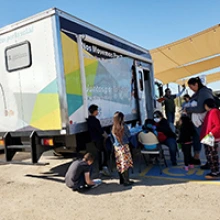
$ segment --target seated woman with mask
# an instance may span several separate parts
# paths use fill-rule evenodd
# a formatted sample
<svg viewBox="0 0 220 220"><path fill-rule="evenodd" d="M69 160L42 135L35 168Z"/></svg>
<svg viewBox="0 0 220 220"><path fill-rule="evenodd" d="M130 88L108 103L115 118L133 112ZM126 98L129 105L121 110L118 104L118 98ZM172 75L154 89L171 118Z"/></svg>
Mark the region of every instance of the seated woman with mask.
<svg viewBox="0 0 220 220"><path fill-rule="evenodd" d="M172 165L175 166L177 165L176 155L177 151L176 135L171 129L168 121L164 118L162 113L159 111L155 111L154 114L154 118L156 129L158 133L158 138L160 143L165 145L168 146L170 154Z"/></svg>

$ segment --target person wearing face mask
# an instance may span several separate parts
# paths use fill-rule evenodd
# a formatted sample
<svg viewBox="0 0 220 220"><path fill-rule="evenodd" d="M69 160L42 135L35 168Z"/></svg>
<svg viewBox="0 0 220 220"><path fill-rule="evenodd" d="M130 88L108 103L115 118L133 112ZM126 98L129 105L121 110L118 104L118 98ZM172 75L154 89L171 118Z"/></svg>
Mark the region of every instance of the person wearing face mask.
<svg viewBox="0 0 220 220"><path fill-rule="evenodd" d="M159 111L155 111L154 114L154 119L156 127L156 129L158 133L158 138L161 144L166 144L164 145L168 146L170 154L170 158L173 166L176 166L177 164L176 156L177 150L176 135L172 130L168 121L164 118L162 113Z"/></svg>

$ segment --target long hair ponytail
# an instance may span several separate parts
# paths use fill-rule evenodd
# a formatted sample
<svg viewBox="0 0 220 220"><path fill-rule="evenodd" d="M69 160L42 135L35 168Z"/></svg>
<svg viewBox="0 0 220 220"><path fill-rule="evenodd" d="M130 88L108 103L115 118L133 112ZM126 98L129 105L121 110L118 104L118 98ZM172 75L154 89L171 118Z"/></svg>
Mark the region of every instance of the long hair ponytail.
<svg viewBox="0 0 220 220"><path fill-rule="evenodd" d="M201 79L198 77L193 77L194 78L190 78L188 81L188 85L195 85L197 82L198 86L198 90L199 90L205 86L203 85Z"/></svg>
<svg viewBox="0 0 220 220"><path fill-rule="evenodd" d="M119 143L120 143L124 142L122 141L124 133L124 124L123 126L124 118L124 114L121 112L115 112L113 119L113 123L112 132L116 137Z"/></svg>

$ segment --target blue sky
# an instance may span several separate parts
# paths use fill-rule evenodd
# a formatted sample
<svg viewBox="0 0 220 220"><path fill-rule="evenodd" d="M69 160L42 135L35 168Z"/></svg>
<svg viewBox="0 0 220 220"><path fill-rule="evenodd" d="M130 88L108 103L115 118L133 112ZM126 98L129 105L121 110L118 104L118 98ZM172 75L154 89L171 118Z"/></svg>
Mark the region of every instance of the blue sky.
<svg viewBox="0 0 220 220"><path fill-rule="evenodd" d="M220 7L220 0L135 0L80 0L26 0L0 0L0 27L17 21L52 7L56 7L68 12L80 18L96 25L106 30L124 38L148 49L154 48L171 42L205 29L219 23L220 19L219 11Z"/></svg>
<svg viewBox="0 0 220 220"><path fill-rule="evenodd" d="M220 23L220 17L219 13L220 5L220 0L135 0L83 0L79 1L73 0L6 0L0 0L0 27L7 25L52 7L56 7L102 28L117 35L148 49L151 49L175 41Z"/></svg>

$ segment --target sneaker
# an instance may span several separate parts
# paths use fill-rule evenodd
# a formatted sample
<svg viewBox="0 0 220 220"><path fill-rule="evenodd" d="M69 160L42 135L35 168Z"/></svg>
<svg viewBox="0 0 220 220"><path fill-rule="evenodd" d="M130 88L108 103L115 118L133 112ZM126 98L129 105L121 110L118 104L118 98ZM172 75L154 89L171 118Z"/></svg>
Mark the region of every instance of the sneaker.
<svg viewBox="0 0 220 220"><path fill-rule="evenodd" d="M210 173L206 175L205 178L209 180L219 180L220 178L220 173Z"/></svg>
<svg viewBox="0 0 220 220"><path fill-rule="evenodd" d="M207 163L205 164L201 166L200 165L200 169L205 170L209 170L210 169L210 165Z"/></svg>
<svg viewBox="0 0 220 220"><path fill-rule="evenodd" d="M76 191L80 193L83 193L90 189L91 187L87 185L83 185L85 186L81 186L77 188L73 189L73 191Z"/></svg>
<svg viewBox="0 0 220 220"><path fill-rule="evenodd" d="M105 176L110 176L110 173L107 167L105 165L102 169L101 174L103 174Z"/></svg>
<svg viewBox="0 0 220 220"><path fill-rule="evenodd" d="M190 168L188 169L194 169L194 165L192 164L191 163L188 167Z"/></svg>
<svg viewBox="0 0 220 220"><path fill-rule="evenodd" d="M188 172L189 171L189 167L188 166L184 166L183 169Z"/></svg>

